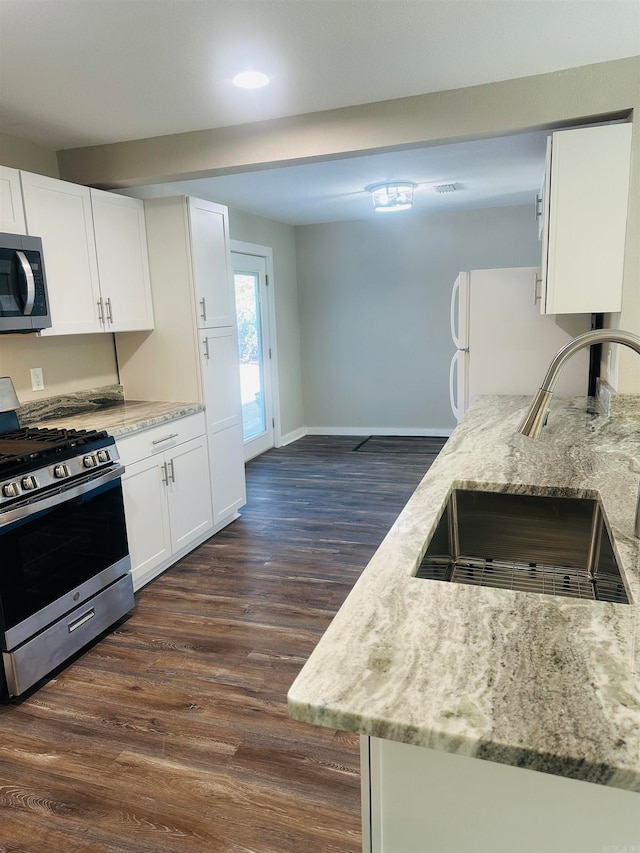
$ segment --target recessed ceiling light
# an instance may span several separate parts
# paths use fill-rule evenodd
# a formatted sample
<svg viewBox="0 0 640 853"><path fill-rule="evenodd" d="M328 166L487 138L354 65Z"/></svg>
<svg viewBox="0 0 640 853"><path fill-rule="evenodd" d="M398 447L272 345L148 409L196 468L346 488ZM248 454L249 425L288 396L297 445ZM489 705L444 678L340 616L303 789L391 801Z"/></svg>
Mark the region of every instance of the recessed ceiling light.
<svg viewBox="0 0 640 853"><path fill-rule="evenodd" d="M269 83L269 79L267 75L258 71L249 70L238 74L234 77L232 81L234 85L241 88L254 89L264 87Z"/></svg>

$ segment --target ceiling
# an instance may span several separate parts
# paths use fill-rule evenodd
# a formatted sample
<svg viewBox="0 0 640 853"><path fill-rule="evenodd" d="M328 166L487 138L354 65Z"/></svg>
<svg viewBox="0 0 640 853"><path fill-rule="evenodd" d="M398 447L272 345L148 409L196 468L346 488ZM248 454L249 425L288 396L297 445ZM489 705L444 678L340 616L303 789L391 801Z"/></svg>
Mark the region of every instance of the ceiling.
<svg viewBox="0 0 640 853"><path fill-rule="evenodd" d="M640 54L640 0L0 0L0 131L58 150L252 122L532 75ZM213 178L159 189L144 188L145 195L177 189L294 224L360 218L374 214L363 186L392 177L417 182L416 210L445 209L523 203L539 184L544 154L544 134L525 134L507 139L478 141ZM232 87L231 76L248 67L264 70L271 78L270 86L254 92ZM454 183L460 188L454 193L438 195L430 187L435 183Z"/></svg>
<svg viewBox="0 0 640 853"><path fill-rule="evenodd" d="M543 177L547 131L501 138L434 146L303 165L135 188L123 193L140 198L185 194L214 201L293 225L376 218L382 215L374 211L371 194L363 188L392 178L415 182L413 210L391 214L395 217L442 211L532 203ZM454 185L455 191L437 193L433 186Z"/></svg>

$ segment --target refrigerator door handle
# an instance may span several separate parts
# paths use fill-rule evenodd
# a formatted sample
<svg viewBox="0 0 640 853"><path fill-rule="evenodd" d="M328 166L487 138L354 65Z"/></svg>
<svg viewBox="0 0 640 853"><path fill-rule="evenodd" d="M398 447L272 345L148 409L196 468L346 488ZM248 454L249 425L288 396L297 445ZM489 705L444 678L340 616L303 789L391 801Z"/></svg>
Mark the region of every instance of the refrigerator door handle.
<svg viewBox="0 0 640 853"><path fill-rule="evenodd" d="M460 276L454 281L451 298L450 313L451 334L455 348L459 348L460 344L458 332L456 329L456 317L460 318L459 304L460 290Z"/></svg>
<svg viewBox="0 0 640 853"><path fill-rule="evenodd" d="M465 350L456 350L450 365L449 382L450 402L452 410L457 422L460 422L464 413L462 408L464 401L461 404L456 398L456 388L457 382L454 383L454 378L456 378L456 370L460 370L459 360L463 357Z"/></svg>

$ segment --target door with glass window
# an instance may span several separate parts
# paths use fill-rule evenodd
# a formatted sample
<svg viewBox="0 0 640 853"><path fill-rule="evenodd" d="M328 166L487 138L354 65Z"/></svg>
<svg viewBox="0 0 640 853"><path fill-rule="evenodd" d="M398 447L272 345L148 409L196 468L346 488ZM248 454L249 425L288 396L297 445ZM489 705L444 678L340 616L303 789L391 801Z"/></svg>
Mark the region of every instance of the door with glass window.
<svg viewBox="0 0 640 853"><path fill-rule="evenodd" d="M232 252L232 256L238 335L239 360L241 384L243 435L246 461L274 446L271 368L271 347L267 305L267 288L266 259L262 257Z"/></svg>

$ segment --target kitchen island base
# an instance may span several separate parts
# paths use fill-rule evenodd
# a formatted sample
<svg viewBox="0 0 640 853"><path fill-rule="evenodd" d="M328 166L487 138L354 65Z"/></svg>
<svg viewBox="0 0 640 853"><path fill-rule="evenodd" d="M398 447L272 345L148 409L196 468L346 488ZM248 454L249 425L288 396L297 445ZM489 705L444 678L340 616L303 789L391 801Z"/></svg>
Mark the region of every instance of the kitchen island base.
<svg viewBox="0 0 640 853"><path fill-rule="evenodd" d="M431 749L361 735L363 835L363 853L614 853L640 851L640 795L634 792Z"/></svg>

